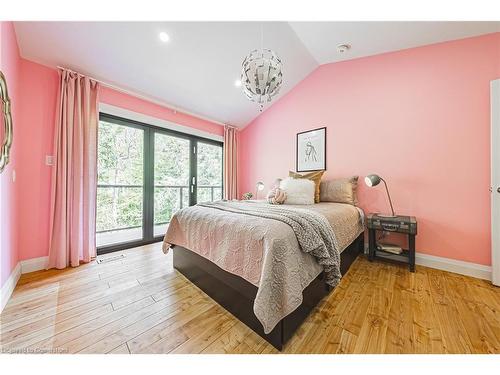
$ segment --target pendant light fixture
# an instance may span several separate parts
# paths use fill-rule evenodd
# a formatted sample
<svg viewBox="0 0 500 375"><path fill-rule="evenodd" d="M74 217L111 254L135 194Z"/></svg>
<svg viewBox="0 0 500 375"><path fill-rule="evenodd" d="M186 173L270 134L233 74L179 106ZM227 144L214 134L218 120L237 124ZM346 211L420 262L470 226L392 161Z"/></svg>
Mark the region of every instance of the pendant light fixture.
<svg viewBox="0 0 500 375"><path fill-rule="evenodd" d="M261 25L261 46L260 50L253 50L244 60L242 64L241 79L241 85L243 92L248 99L260 105L260 112L262 112L264 103L269 102L278 94L281 87L283 74L282 69L282 64L281 60L273 50L269 49L263 48L263 29Z"/></svg>

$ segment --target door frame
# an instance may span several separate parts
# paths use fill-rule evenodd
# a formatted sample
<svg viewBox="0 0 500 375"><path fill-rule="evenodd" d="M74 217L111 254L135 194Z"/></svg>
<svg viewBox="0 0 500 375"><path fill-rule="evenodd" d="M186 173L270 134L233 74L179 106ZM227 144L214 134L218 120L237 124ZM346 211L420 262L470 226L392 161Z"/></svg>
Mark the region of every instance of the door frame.
<svg viewBox="0 0 500 375"><path fill-rule="evenodd" d="M494 285L500 286L500 189L500 101L500 78L490 82L491 126L491 184L490 188L491 196L491 234L492 268L492 275L491 280Z"/></svg>
<svg viewBox="0 0 500 375"><path fill-rule="evenodd" d="M154 236L154 138L156 133L173 136L179 138L189 140L190 144L190 155L189 206L196 204L197 182L197 148L198 142L216 145L222 147L222 153L224 156L224 142L158 126L108 113L102 110L99 113L99 118L116 124L140 129L144 131L144 140L143 149L144 153L143 166L143 238L139 240L135 240L97 247L97 255L109 253L162 241L164 236ZM145 191L149 189L153 193L153 199ZM223 192L224 191L223 178L221 184Z"/></svg>

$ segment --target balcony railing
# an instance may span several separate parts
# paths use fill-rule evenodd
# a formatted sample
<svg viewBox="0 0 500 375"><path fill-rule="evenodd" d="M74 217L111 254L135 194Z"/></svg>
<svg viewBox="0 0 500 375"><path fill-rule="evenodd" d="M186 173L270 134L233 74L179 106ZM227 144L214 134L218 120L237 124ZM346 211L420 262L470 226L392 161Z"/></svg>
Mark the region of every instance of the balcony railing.
<svg viewBox="0 0 500 375"><path fill-rule="evenodd" d="M184 201L186 197L187 199L187 204L189 204L189 186L187 185L154 185L155 190L156 189L174 189L178 191L178 196L177 205L175 205L181 209L185 206Z"/></svg>
<svg viewBox="0 0 500 375"><path fill-rule="evenodd" d="M174 189L178 191L178 201L173 206L176 208L182 209L189 204L189 185L154 185L154 189ZM219 198L219 196L216 197L216 190L220 188L220 198L222 198L222 185L197 185L198 193L203 190L209 190L210 201L214 201L215 198ZM113 189L126 189L128 188L143 189L142 185L107 184L106 184L97 184L98 189L106 188ZM142 225L136 225L134 226L121 227L96 231L96 234L113 232L117 231L134 230L142 227ZM165 222L155 222L154 225L157 226L168 224L169 220Z"/></svg>
<svg viewBox="0 0 500 375"><path fill-rule="evenodd" d="M210 201L214 201L215 199L215 190L217 189L221 189L221 197L218 199L222 199L222 186L212 185L198 185L197 190L198 188L198 192L203 189L209 189L211 198Z"/></svg>

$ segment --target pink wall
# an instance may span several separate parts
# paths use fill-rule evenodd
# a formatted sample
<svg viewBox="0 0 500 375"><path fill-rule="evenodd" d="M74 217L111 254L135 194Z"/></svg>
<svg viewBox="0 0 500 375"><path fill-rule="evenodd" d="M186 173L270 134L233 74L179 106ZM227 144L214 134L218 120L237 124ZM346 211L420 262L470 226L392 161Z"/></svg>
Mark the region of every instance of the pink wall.
<svg viewBox="0 0 500 375"><path fill-rule="evenodd" d="M100 102L124 108L129 110L176 123L214 134L223 135L224 130L222 126L215 123L192 116L181 112L177 112L169 108L119 92L106 87L102 87L100 93Z"/></svg>
<svg viewBox="0 0 500 375"><path fill-rule="evenodd" d="M23 109L15 125L15 137L18 151L17 164L17 187L19 196L17 224L16 228L20 228L18 239L19 261L48 255L49 234L50 196L52 168L45 165L45 156L53 154L53 143L58 81L57 71L27 60L22 59L16 64L20 71L20 85L19 90L22 94L21 103ZM219 125L179 112L174 113L172 109L164 107L103 87L100 96L101 102L160 118L216 134L223 135L223 128Z"/></svg>
<svg viewBox="0 0 500 375"><path fill-rule="evenodd" d="M0 175L0 287L3 286L18 262L18 256L16 214L16 204L18 200L18 193L16 189L19 184L12 181L12 176L19 163L18 159L19 151L19 140L14 136L11 152L10 162ZM20 60L18 48L13 26L11 22L0 22L0 69L6 77L9 93L12 103L12 117L15 125L18 121L20 112L19 89L19 64Z"/></svg>
<svg viewBox="0 0 500 375"><path fill-rule="evenodd" d="M415 214L419 219L420 231L417 241L417 250L424 253L490 265L489 197L489 81L500 76L500 33L485 36L429 46L323 66L317 69L294 89L243 130L240 139L240 192L252 191L256 181L263 180L268 186L276 177L285 175L288 169L294 169L296 132L320 126L328 126L328 177L377 172L388 179L397 212ZM12 100L15 131L12 162L0 176L0 218L1 286L18 261L48 255L51 168L45 165L45 155L52 155L55 107L57 92L57 74L54 70L20 58L12 22L2 22L0 29L1 52L0 67L7 77ZM221 126L103 87L100 101L220 135L224 132ZM367 211L386 210L386 201L381 188L369 189L360 185L360 203ZM18 174L14 185L11 178L14 168Z"/></svg>
<svg viewBox="0 0 500 375"><path fill-rule="evenodd" d="M57 71L21 58L20 66L21 72L20 85L22 108L16 128L16 135L19 146L19 154L17 176L17 188L21 198L18 203L18 222L19 234L18 243L20 260L44 256L48 254L50 199L52 168L45 163L45 156L53 154L53 147L56 101L58 86L58 76Z"/></svg>
<svg viewBox="0 0 500 375"><path fill-rule="evenodd" d="M240 192L253 191L256 182L262 180L268 188L275 178L285 176L288 170L295 170L295 145L297 132L327 126L327 171L324 178L378 173L388 181L396 212L418 216L417 252L487 265L491 265L490 244L490 173L489 146L490 117L489 82L500 77L500 33L477 37L438 44L321 66L242 131L240 140ZM369 189L362 183L359 189L360 205L367 211L388 211L388 204L382 187Z"/></svg>

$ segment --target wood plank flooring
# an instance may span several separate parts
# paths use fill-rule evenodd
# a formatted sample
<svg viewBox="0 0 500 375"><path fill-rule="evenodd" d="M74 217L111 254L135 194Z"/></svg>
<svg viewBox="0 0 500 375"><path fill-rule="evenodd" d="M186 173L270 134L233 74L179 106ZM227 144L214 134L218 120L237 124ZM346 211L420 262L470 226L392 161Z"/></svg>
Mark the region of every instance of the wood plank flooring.
<svg viewBox="0 0 500 375"><path fill-rule="evenodd" d="M0 317L0 343L2 352L45 353L278 353L274 348L208 297L173 268L171 255L163 255L160 243L123 251L126 257L118 261L99 264L95 262L77 268L34 272L22 276L9 302ZM319 304L286 346L283 353L500 353L500 289L486 281L421 267L412 275L402 266L378 262L371 263L360 256L335 290Z"/></svg>

